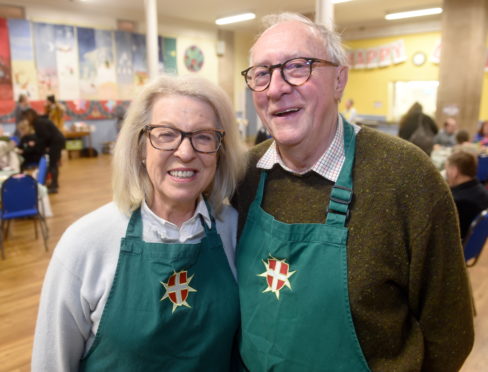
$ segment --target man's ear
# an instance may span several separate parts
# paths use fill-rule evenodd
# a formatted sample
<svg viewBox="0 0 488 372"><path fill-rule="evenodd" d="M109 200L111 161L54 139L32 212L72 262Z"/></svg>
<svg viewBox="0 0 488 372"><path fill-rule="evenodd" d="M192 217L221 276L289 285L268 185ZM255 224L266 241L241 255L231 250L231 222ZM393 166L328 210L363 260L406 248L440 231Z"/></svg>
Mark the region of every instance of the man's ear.
<svg viewBox="0 0 488 372"><path fill-rule="evenodd" d="M337 68L335 86L335 97L337 101L340 101L342 97L344 91L348 80L348 67L346 66L340 66L338 67Z"/></svg>

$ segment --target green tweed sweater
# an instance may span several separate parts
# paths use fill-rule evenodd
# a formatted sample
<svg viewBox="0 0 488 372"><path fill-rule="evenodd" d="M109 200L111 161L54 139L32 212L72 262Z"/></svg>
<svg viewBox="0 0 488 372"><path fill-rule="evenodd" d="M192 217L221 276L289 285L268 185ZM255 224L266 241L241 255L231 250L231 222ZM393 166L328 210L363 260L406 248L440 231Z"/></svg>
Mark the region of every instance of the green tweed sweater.
<svg viewBox="0 0 488 372"><path fill-rule="evenodd" d="M348 255L348 277L350 304L356 331L363 351L372 371L391 372L445 372L458 371L471 349L474 337L471 300L460 240L457 215L448 187L425 154L407 142L368 128L363 128L357 135L355 164L353 169L354 195L349 224ZM262 208L284 223L324 223L332 183L312 172L302 176L292 175L276 165L269 173ZM251 149L248 171L232 201L239 212L239 234L243 228L249 206L254 198L259 178L256 163L270 145L269 140Z"/></svg>

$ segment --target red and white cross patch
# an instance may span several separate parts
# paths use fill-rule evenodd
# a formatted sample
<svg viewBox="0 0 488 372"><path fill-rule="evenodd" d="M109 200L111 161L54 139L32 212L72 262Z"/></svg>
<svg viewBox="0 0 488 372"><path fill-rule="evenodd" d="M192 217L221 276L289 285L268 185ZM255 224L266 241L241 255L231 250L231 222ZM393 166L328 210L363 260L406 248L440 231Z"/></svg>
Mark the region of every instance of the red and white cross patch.
<svg viewBox="0 0 488 372"><path fill-rule="evenodd" d="M274 293L279 300L280 290L285 286L291 289L291 285L288 279L293 275L296 271L289 272L290 268L289 264L285 262L286 259L281 260L271 257L269 257L266 263L263 259L262 263L265 265L266 271L257 276L266 277L267 287L262 293L270 291Z"/></svg>
<svg viewBox="0 0 488 372"><path fill-rule="evenodd" d="M177 307L184 306L191 308L191 306L186 301L190 292L197 292L197 290L189 286L190 281L193 279L193 275L188 278L188 271L182 271L178 272L175 272L171 275L166 283L160 282L167 291L161 299L161 302L167 298L173 303L173 307L172 312L174 312Z"/></svg>

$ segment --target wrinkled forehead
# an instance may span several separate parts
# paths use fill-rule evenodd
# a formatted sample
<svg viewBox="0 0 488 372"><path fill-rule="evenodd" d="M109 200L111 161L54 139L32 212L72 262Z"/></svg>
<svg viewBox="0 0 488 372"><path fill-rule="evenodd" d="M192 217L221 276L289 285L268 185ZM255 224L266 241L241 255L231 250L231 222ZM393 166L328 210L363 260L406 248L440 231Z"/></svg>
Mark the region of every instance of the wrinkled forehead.
<svg viewBox="0 0 488 372"><path fill-rule="evenodd" d="M328 58L324 43L314 29L307 25L296 21L288 21L273 25L261 34L252 47L250 51L250 56L251 64L263 64L278 63L290 58L299 57L305 57Z"/></svg>

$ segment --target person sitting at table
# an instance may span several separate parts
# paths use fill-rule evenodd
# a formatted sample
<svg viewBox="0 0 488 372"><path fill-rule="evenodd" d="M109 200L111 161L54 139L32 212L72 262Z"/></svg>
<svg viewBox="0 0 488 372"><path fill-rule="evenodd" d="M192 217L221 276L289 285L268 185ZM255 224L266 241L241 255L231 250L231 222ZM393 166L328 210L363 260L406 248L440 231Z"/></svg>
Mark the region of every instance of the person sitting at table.
<svg viewBox="0 0 488 372"><path fill-rule="evenodd" d="M65 138L63 134L54 124L51 120L44 116L39 116L37 112L33 109L27 109L23 115L23 119L26 119L33 128L34 128L36 136L38 137L45 147L46 151L49 156L49 164L48 171L51 180L48 186L48 193L57 193L59 186L59 167L61 159L61 152L65 147Z"/></svg>
<svg viewBox="0 0 488 372"><path fill-rule="evenodd" d="M17 152L22 156L23 160L21 166L21 171L28 169L34 168L38 166L40 159L44 154L44 146L42 142L35 133L34 129L27 120L21 120L18 125L17 129L18 128L20 136L20 141L17 147Z"/></svg>
<svg viewBox="0 0 488 372"><path fill-rule="evenodd" d="M479 143L484 146L488 146L488 121L482 121L481 125L479 130L475 136L473 141Z"/></svg>
<svg viewBox="0 0 488 372"><path fill-rule="evenodd" d="M130 105L127 116L119 134L113 157L113 177L114 201L98 209L74 223L63 235L53 254L42 290L33 348L32 371L223 371L230 371L233 345L240 323L239 303L234 260L236 243L237 211L222 202L231 195L245 166L244 147L240 140L231 102L222 89L198 76L171 77L163 76L146 86Z"/></svg>
<svg viewBox="0 0 488 372"><path fill-rule="evenodd" d="M447 183L449 184L458 212L460 222L461 238L464 240L468 232L471 222L477 217L480 212L488 207L488 191L479 181L476 177L477 169L477 157L471 152L460 150L448 157L445 167Z"/></svg>

